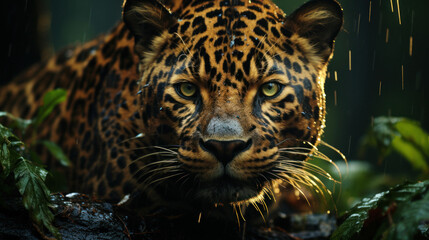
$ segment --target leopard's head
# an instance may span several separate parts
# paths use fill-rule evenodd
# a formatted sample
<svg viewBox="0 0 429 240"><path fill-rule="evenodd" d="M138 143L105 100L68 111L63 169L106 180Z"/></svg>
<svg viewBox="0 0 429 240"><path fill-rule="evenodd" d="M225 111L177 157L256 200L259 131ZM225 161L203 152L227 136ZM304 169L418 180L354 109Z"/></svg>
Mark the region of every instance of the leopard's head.
<svg viewBox="0 0 429 240"><path fill-rule="evenodd" d="M139 98L145 138L152 152L146 154L157 158L141 158L144 183L162 189L160 194L168 198L180 198L201 204L234 203L260 198L271 181L284 177L292 167L299 168L299 162L304 161L311 148L303 151L305 143L316 146L324 129L325 108L324 82L328 62L332 56L335 38L343 24L342 9L335 0L312 0L288 16L269 0L127 0L124 5L124 21L134 35L136 52L140 57L140 69L141 76ZM295 154L288 153L285 149L298 149Z"/></svg>

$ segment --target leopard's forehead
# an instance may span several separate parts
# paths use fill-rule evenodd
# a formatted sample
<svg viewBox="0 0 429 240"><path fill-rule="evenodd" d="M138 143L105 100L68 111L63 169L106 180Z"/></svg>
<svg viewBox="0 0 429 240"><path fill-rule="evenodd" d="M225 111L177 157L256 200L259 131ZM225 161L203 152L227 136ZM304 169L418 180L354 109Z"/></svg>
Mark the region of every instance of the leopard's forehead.
<svg viewBox="0 0 429 240"><path fill-rule="evenodd" d="M175 77L189 80L189 75L193 75L191 81L200 81L209 82L209 88L215 91L224 90L231 87L242 92L247 90L250 85L268 81L272 79L286 84L299 77L305 70L309 70L308 61L293 40L294 34L289 31L285 24L285 13L274 4L268 1L250 1L217 0L213 1L186 1L173 13L177 19L177 24L168 30L171 35L169 49L159 56L159 62L163 61L168 66L175 68ZM306 79L312 79L311 74L307 74Z"/></svg>
<svg viewBox="0 0 429 240"><path fill-rule="evenodd" d="M266 37L272 35L277 38L281 36L276 28L272 26L282 24L286 14L274 4L269 1L259 2L261 1L246 1L216 0L214 1L194 1L190 4L183 6L176 15L179 21L183 21L180 31L182 34L191 27L191 36L199 35L202 33L207 34L211 34L212 37L217 36L222 36L227 35L232 38L232 36L241 37L253 35L261 37Z"/></svg>

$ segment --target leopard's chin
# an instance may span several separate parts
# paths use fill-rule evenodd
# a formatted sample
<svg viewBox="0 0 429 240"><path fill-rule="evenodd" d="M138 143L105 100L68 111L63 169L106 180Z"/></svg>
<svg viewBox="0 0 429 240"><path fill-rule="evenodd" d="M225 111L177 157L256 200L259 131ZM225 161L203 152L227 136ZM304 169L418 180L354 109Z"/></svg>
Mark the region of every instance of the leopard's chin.
<svg viewBox="0 0 429 240"><path fill-rule="evenodd" d="M199 187L194 196L197 201L206 205L228 205L238 203L242 203L250 200L260 196L262 191L263 191L263 187L247 182L237 180L227 177L222 177L208 182L202 183Z"/></svg>

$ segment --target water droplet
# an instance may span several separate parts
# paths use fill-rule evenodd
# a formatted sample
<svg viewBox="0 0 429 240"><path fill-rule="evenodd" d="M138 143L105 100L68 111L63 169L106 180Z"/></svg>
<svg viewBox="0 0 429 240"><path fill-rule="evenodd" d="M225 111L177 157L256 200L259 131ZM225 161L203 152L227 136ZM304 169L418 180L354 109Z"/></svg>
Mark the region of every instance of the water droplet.
<svg viewBox="0 0 429 240"><path fill-rule="evenodd" d="M139 133L139 134L134 137L136 138L140 138L144 136L144 133Z"/></svg>
<svg viewBox="0 0 429 240"><path fill-rule="evenodd" d="M230 47L233 47L235 45L235 41L236 37L234 34L232 37L232 40L230 42Z"/></svg>

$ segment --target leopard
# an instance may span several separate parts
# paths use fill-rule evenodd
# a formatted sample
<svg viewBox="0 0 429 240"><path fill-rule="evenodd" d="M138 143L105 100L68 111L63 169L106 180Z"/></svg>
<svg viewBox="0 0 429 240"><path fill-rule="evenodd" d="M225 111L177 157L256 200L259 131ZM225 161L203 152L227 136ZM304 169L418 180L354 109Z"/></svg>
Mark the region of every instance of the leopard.
<svg viewBox="0 0 429 240"><path fill-rule="evenodd" d="M122 8L122 20L110 32L81 45L68 47L49 59L34 65L0 89L0 109L29 120L35 117L47 91L59 88L67 89L67 100L55 108L37 130L37 137L58 143L73 164L70 168L60 167L46 149L38 150L47 166L53 166L67 178L69 190L92 194L100 199L119 200L126 196L135 196L131 205L146 214L151 214L161 207L175 212L204 217L206 212L222 215L233 209L255 206L275 197L275 187L279 181L294 185L293 179L306 179L302 165L320 141L325 125L326 108L324 87L328 63L333 55L335 40L343 25L343 11L337 0L310 0L288 16L270 0L124 0ZM294 152L286 149L299 149Z"/></svg>

